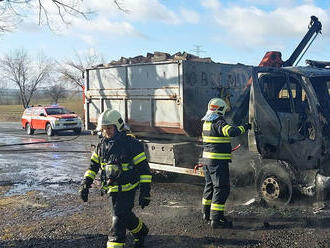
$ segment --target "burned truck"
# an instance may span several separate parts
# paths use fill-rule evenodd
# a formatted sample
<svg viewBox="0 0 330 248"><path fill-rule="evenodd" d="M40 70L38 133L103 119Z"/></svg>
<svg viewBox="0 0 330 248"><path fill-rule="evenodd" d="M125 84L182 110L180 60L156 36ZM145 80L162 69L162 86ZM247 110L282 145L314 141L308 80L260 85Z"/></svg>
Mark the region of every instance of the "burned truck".
<svg viewBox="0 0 330 248"><path fill-rule="evenodd" d="M330 134L329 123L330 62L309 61L307 66L298 67L291 66L314 31L310 29L302 47L290 57L290 63L283 63L278 67L270 67L267 63L257 67L239 64L230 64L216 63L195 58L189 59L181 54L170 57L162 53L163 61L151 60L146 60L133 63L104 64L86 69L85 77L85 127L89 130L95 130L99 114L109 108L118 110L136 136L144 142L151 169L203 176L202 170L193 170L201 155L201 136L202 124L201 119L205 113L208 101L214 97L222 97L230 107L227 114L228 122L237 125L248 121L253 125L247 135L233 138L233 145L241 145L240 149L234 152L230 167L233 183L240 183L242 178L247 182L254 182L260 198L270 205L277 204L288 204L295 189L308 196L324 195L324 188L329 187L330 172L329 147Z"/></svg>
<svg viewBox="0 0 330 248"><path fill-rule="evenodd" d="M144 141L150 165L153 169L190 174L203 175L201 170L194 172L194 165L198 163L201 150L201 118L205 113L208 100L214 97L221 97L226 100L231 109L228 114L229 122L233 121L230 117L237 111L239 99L245 93L248 80L252 78L247 115L241 115L241 124L249 119L253 127L246 137L232 139L234 144L241 144L241 148L233 153L232 174L246 174L256 178L257 188L263 198L270 202L279 200L288 202L292 194L292 187L297 186L304 194L314 195L317 181L323 180L323 176L330 176L329 151L329 111L330 69L319 64L305 67L297 67L277 68L188 61L172 61L146 64L138 64L91 68L86 71L86 83L85 124L88 130L94 130L100 113L109 108L117 109L123 116L133 132Z"/></svg>

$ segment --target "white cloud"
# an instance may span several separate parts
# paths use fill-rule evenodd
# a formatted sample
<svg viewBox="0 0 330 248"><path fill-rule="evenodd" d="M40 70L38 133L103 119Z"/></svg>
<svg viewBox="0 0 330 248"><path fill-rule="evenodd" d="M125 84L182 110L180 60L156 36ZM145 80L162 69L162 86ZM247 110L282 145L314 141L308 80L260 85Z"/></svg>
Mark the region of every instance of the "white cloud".
<svg viewBox="0 0 330 248"><path fill-rule="evenodd" d="M186 22L194 24L198 23L200 18L199 14L195 11L182 8L181 9L180 11L183 18Z"/></svg>
<svg viewBox="0 0 330 248"><path fill-rule="evenodd" d="M90 35L82 35L84 34L80 35L81 40L82 40L86 43L91 46L95 46L97 42L95 38L96 37L94 37Z"/></svg>
<svg viewBox="0 0 330 248"><path fill-rule="evenodd" d="M244 0L244 2L245 2L252 5L256 6L257 5L262 6L260 5L266 6L270 6L285 7L296 6L297 4L297 0L275 0L277 1L271 0ZM313 2L313 0L306 0L303 2Z"/></svg>
<svg viewBox="0 0 330 248"><path fill-rule="evenodd" d="M219 10L221 6L220 2L217 0L201 0L201 5L206 8L210 9L214 11Z"/></svg>
<svg viewBox="0 0 330 248"><path fill-rule="evenodd" d="M87 1L87 7L96 10L96 15L88 22L85 20L76 18L73 22L73 31L78 30L83 33L92 33L96 34L100 33L109 35L132 36L143 38L147 38L147 36L139 31L135 28L137 22L160 22L171 25L183 24L184 22L196 24L199 22L200 16L196 11L186 8L182 8L176 13L163 4L158 0L131 0L119 1L120 6L124 11L120 10L114 3L113 1L95 0ZM92 40L90 35L83 35L79 36L88 44L93 44L96 39Z"/></svg>
<svg viewBox="0 0 330 248"><path fill-rule="evenodd" d="M26 32L38 32L42 29L41 28L37 23L28 21L23 21L23 22L19 24L19 30Z"/></svg>
<svg viewBox="0 0 330 248"><path fill-rule="evenodd" d="M128 20L137 21L150 21L150 20L163 22L169 24L176 24L180 23L179 17L171 10L157 0L132 0L118 1L121 8L126 11L122 11L111 1L97 0L93 0L88 3L88 6L97 11L103 16L110 18L124 18Z"/></svg>
<svg viewBox="0 0 330 248"><path fill-rule="evenodd" d="M88 21L80 19L75 20L75 21L73 25L75 30L77 30L84 33L95 34L103 34L124 36L126 35L131 36L135 36L143 38L147 37L141 33L134 28L131 24L125 21L119 22L112 22L107 19L108 18L103 17L99 17L91 21Z"/></svg>
<svg viewBox="0 0 330 248"><path fill-rule="evenodd" d="M224 30L226 34L223 39L233 44L237 44L246 47L254 47L260 45L275 46L279 46L285 42L287 38L302 36L307 32L307 27L309 23L311 15L316 15L320 19L322 23L327 25L329 21L325 10L313 5L302 5L290 8L278 8L273 11L267 11L252 7L246 8L235 6L228 8L214 9L217 8L214 4L209 5L213 11L214 19L219 27Z"/></svg>

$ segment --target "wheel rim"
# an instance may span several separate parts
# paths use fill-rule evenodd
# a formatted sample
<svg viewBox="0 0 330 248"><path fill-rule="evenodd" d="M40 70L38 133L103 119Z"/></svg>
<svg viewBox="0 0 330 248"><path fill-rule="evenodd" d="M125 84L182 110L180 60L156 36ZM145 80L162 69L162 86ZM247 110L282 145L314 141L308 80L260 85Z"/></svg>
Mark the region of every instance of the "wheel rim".
<svg viewBox="0 0 330 248"><path fill-rule="evenodd" d="M272 177L269 177L264 180L262 185L261 188L262 195L263 195L265 199L272 200L278 199L280 195L280 187L279 183L276 179Z"/></svg>
<svg viewBox="0 0 330 248"><path fill-rule="evenodd" d="M292 194L292 188L291 184L285 182L274 176L270 176L265 178L260 187L262 196L270 205L277 205L279 204L284 205L288 204L291 200Z"/></svg>

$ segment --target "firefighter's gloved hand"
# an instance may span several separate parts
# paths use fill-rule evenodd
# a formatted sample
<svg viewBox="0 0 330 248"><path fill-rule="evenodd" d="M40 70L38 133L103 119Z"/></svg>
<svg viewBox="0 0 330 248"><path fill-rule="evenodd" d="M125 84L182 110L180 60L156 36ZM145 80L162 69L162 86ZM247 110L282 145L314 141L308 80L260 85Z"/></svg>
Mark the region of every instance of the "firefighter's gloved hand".
<svg viewBox="0 0 330 248"><path fill-rule="evenodd" d="M88 201L89 187L88 189L87 184L86 186L85 184L81 186L79 190L80 196L83 201L86 202Z"/></svg>
<svg viewBox="0 0 330 248"><path fill-rule="evenodd" d="M244 126L245 130L250 130L251 128L252 127L250 123L245 123Z"/></svg>
<svg viewBox="0 0 330 248"><path fill-rule="evenodd" d="M139 205L140 205L143 210L144 208L144 207L148 206L150 202L150 196L145 195L141 193L139 197Z"/></svg>

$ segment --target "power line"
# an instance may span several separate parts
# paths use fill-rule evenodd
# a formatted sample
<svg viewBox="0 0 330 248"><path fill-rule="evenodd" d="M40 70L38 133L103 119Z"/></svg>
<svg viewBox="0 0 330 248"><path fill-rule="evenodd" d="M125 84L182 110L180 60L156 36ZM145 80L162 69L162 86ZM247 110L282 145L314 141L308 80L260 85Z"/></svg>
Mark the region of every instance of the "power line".
<svg viewBox="0 0 330 248"><path fill-rule="evenodd" d="M201 53L205 53L206 51L201 50L201 47L203 46L199 45L194 45L195 49L194 49L190 51L194 52L199 58Z"/></svg>

